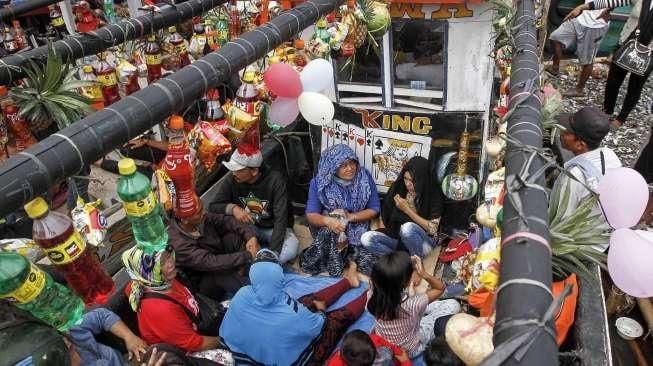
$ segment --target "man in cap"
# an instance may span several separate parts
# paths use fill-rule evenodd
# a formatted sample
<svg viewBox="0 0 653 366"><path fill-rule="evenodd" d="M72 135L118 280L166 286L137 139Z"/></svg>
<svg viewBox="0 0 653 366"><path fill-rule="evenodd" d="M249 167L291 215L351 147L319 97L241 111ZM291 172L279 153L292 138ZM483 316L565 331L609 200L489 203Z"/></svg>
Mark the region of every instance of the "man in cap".
<svg viewBox="0 0 653 366"><path fill-rule="evenodd" d="M618 168L622 166L620 160L610 148L600 147L601 142L610 130L610 118L598 108L590 106L581 109L573 114L566 114L558 116L558 122L564 129L561 133L560 139L563 148L573 153L574 157L565 163L564 168L577 179L575 180L564 174L559 175L555 182L551 196L563 197L567 191L569 195L567 202L559 201L554 209L555 217L550 217L551 222L555 219L563 219L569 216L590 196L590 192L583 184L594 190L598 188L598 182L608 169ZM598 250L604 251L608 245L607 241L605 244L594 246ZM603 228L610 229L607 221L603 218ZM598 205L593 209L600 212Z"/></svg>
<svg viewBox="0 0 653 366"><path fill-rule="evenodd" d="M298 252L299 242L292 229L293 221L292 214L289 209L288 195L286 186L287 182L279 172L268 169L263 163L263 158L258 147L241 143L233 153L229 161L222 164L231 172L219 183L215 197L210 206L212 212L231 215L242 224L250 225L255 231L260 244L268 247L279 255L279 261L283 264L295 258Z"/></svg>

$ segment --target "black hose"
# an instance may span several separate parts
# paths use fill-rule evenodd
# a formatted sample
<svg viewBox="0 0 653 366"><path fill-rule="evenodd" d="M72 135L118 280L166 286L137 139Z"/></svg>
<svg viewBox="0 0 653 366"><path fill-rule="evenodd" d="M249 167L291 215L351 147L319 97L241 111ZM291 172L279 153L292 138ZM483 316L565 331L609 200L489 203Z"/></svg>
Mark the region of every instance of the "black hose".
<svg viewBox="0 0 653 366"><path fill-rule="evenodd" d="M495 363L488 364L541 366L558 365L558 358L554 324L551 319L546 319L545 327L539 324L552 303L551 286L552 281L551 256L548 223L548 201L545 190L544 161L538 157L533 158L530 152L519 147L525 145L541 150L543 143L540 115L541 104L537 96L539 92L539 64L533 0L516 0L515 4L517 11L513 34L515 41L515 49L510 80L510 108L517 107L509 118L507 132L510 138L505 158L506 172L506 197L504 201L504 223L502 229L500 280L497 291L496 318L494 329L495 357L504 352L505 359L494 359Z"/></svg>
<svg viewBox="0 0 653 366"><path fill-rule="evenodd" d="M62 56L64 62L69 63L79 58L98 53L126 41L136 39L149 34L154 30L161 29L202 14L209 10L226 2L226 0L190 0L181 4L173 5L160 5L160 12L149 13L145 15L114 24L107 25L91 32L74 34L52 44L58 54ZM14 81L25 76L22 67L27 65L29 58L36 62L45 63L48 53L47 45L3 58L0 62L0 85L9 85Z"/></svg>
<svg viewBox="0 0 653 366"><path fill-rule="evenodd" d="M28 12L38 9L42 7L57 3L60 0L28 0L15 5L8 5L0 9L0 22L6 22L15 18L16 17Z"/></svg>
<svg viewBox="0 0 653 366"><path fill-rule="evenodd" d="M174 113L179 112L202 96L209 87L214 87L256 60L264 56L278 45L294 36L326 14L334 10L343 0L309 0L288 11L284 12L267 23L224 45L221 49L206 56L183 68L179 71L79 121L7 160L0 168L0 216L6 215L20 208L23 204L44 193L57 182L77 173L85 166L101 158L110 151L142 133Z"/></svg>

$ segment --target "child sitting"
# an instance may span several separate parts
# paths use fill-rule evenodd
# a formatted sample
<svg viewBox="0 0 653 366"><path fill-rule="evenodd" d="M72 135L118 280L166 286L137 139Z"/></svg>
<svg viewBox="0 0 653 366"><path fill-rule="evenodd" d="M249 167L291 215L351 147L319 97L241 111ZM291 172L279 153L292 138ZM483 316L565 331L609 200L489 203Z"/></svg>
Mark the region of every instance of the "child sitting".
<svg viewBox="0 0 653 366"><path fill-rule="evenodd" d="M445 286L441 280L425 272L423 268L419 257L411 257L405 252L398 251L382 256L375 265L371 273L372 293L367 305L367 309L375 318L375 333L405 349L412 360L421 355L429 341L434 338L434 323L440 317L460 312L460 306L456 300L435 301L443 293ZM413 280L414 272L419 276L418 280L425 279L431 287L426 293L410 296L408 290Z"/></svg>
<svg viewBox="0 0 653 366"><path fill-rule="evenodd" d="M406 353L403 349L389 342L383 338L375 334L370 335L360 330L353 330L346 335L343 339L341 348L331 357L326 366L373 366L387 365L410 366L411 362Z"/></svg>

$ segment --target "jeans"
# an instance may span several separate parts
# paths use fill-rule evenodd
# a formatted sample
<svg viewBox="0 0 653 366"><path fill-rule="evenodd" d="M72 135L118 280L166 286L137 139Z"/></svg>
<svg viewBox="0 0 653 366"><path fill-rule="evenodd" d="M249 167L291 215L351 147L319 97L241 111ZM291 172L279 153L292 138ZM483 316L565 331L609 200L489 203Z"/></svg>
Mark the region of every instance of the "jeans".
<svg viewBox="0 0 653 366"><path fill-rule="evenodd" d="M297 256L299 249L299 241L291 228L287 228L281 251L281 253L278 253L281 264L284 264L292 260ZM272 237L273 229L271 228L263 228L252 224L252 228L255 230L257 239L262 246L269 246Z"/></svg>
<svg viewBox="0 0 653 366"><path fill-rule="evenodd" d="M629 72L613 63L610 67L606 83L604 99L604 112L609 115L613 115L620 88ZM641 76L631 73L626 93L621 110L616 118L620 121L625 123L630 113L636 106L641 96L642 90L651 71L650 70L643 76Z"/></svg>
<svg viewBox="0 0 653 366"><path fill-rule="evenodd" d="M408 222L401 225L399 236L401 241L408 250L411 255L416 255L423 258L431 252L436 244L435 240L429 236L423 228L412 222ZM375 231L371 231L364 233L361 237L361 244L376 256L382 256L396 250L398 245L399 241L383 233Z"/></svg>

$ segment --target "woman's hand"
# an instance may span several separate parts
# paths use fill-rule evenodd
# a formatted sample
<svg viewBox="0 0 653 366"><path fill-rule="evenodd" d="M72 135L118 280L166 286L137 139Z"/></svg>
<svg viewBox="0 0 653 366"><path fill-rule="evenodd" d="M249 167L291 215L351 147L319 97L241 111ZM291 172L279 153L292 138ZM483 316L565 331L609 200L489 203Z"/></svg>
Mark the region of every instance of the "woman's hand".
<svg viewBox="0 0 653 366"><path fill-rule="evenodd" d="M575 18L579 16L583 11L588 10L589 10L589 6L585 3L580 5L575 8L565 17L563 21L565 22Z"/></svg>
<svg viewBox="0 0 653 366"><path fill-rule="evenodd" d="M345 231L346 229L346 225L339 220L339 219L331 217L327 217L324 221L328 229L333 232L337 234L339 234Z"/></svg>
<svg viewBox="0 0 653 366"><path fill-rule="evenodd" d="M166 359L167 353L165 352L160 353L162 354L158 354L158 352L157 348L153 348L149 359L147 363L143 363L140 365L145 366L163 366Z"/></svg>
<svg viewBox="0 0 653 366"><path fill-rule="evenodd" d="M420 277L424 278L427 274L424 270L423 264L421 258L418 256L414 255L410 257L413 264L414 269Z"/></svg>
<svg viewBox="0 0 653 366"><path fill-rule="evenodd" d="M142 339L135 335L133 335L126 338L125 341L126 348L128 352L128 357L130 361L135 355L136 360L139 361L141 360L141 355L145 353L148 346Z"/></svg>
<svg viewBox="0 0 653 366"><path fill-rule="evenodd" d="M410 209L408 202L405 198L403 198L397 194L397 195L394 196L394 201L397 208L405 213L407 213Z"/></svg>

